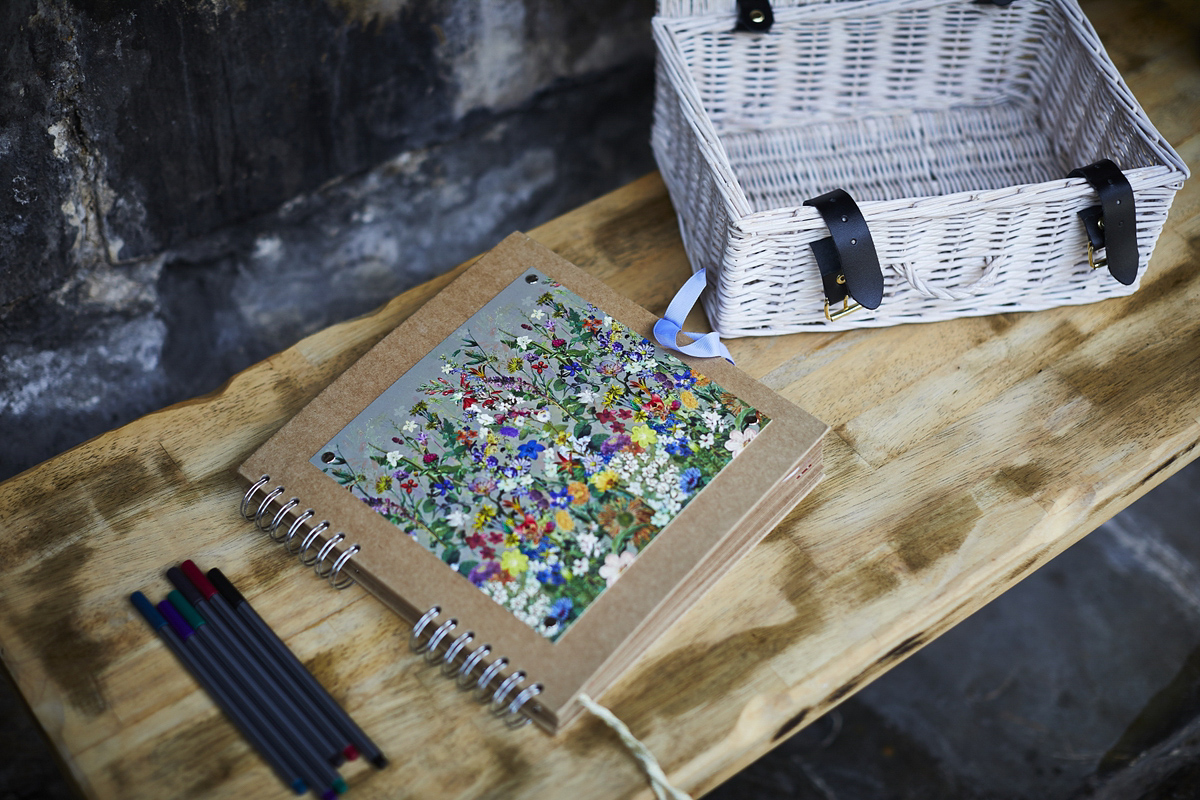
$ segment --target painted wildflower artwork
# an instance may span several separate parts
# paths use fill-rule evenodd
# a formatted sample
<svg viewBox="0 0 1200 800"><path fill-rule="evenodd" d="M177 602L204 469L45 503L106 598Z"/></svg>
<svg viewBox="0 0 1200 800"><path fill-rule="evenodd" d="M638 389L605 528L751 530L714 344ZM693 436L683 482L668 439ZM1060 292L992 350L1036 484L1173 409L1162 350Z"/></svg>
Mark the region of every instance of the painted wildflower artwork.
<svg viewBox="0 0 1200 800"><path fill-rule="evenodd" d="M521 276L410 369L311 459L312 463L536 631L553 641L560 637L706 485L749 444L769 420L763 414L554 281L532 271Z"/></svg>

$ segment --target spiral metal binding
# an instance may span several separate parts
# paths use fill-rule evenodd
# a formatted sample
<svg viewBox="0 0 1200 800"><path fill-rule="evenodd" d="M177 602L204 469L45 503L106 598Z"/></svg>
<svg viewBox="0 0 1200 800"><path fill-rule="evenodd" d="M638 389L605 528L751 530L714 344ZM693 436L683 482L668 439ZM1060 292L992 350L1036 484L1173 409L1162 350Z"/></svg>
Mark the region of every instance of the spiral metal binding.
<svg viewBox="0 0 1200 800"><path fill-rule="evenodd" d="M264 497L255 515L254 520L255 525L261 530L266 530L262 524L262 519L264 514L270 503L284 492L283 486L278 486Z"/></svg>
<svg viewBox="0 0 1200 800"><path fill-rule="evenodd" d="M289 528L285 536L281 541L290 554L294 555L298 552L293 548L292 543L296 534L302 527L305 521L313 517L315 512L310 508L301 513Z"/></svg>
<svg viewBox="0 0 1200 800"><path fill-rule="evenodd" d="M475 672L492 652L490 644L483 644L466 654L460 666L455 663L474 639L476 633L469 631L449 640L458 625L458 619L450 618L433 627L434 623L442 613L441 607L435 605L425 612L412 627L410 645L414 652L419 653L431 664L440 662L440 669L445 676L453 678L460 689L471 689L481 703L485 704L510 727L520 727L530 722L530 717L522 709L533 708L532 700L543 691L543 684L524 685L528 675L521 669L504 675L511 662L501 655L485 666L476 678ZM447 642L444 652L440 650L442 643Z"/></svg>
<svg viewBox="0 0 1200 800"><path fill-rule="evenodd" d="M353 556L360 552L361 548L356 544L354 544L339 555L327 577L332 587L339 590L347 588L355 583L355 579L349 574L341 575L341 571Z"/></svg>
<svg viewBox="0 0 1200 800"><path fill-rule="evenodd" d="M473 680L473 670L479 663L491 653L491 646L488 644L484 644L474 650L465 658L463 663L457 671L455 679L458 686L461 690L465 690L469 689Z"/></svg>
<svg viewBox="0 0 1200 800"><path fill-rule="evenodd" d="M314 572L320 578L324 579L328 578L332 571L332 563L328 570L323 571L323 566L327 558L342 541L346 538L344 533L339 532L328 539L320 549L316 560L313 565Z"/></svg>
<svg viewBox="0 0 1200 800"><path fill-rule="evenodd" d="M354 544L339 552L337 548L346 541L345 533L338 533L323 541L319 539L331 526L327 520L308 528L298 546L297 539L315 514L313 508L297 513L301 500L295 496L284 502L279 499L285 490L283 486L277 486L268 492L264 489L270 482L270 475L264 474L252 484L243 496L238 510L241 515L270 536L272 540L283 544L290 554L296 555L303 565L312 567L319 578L327 580L336 589L345 589L357 582L346 565L361 551L360 545ZM256 508L252 504L252 499L261 488L266 492ZM289 513L296 514L295 518L283 533L283 524ZM268 515L271 505L278 500L279 505L273 515Z"/></svg>
<svg viewBox="0 0 1200 800"><path fill-rule="evenodd" d="M269 475L263 474L257 481L252 484L243 497L240 508L241 515L247 519L253 519L253 517L247 513L249 501L252 496L257 489L270 481Z"/></svg>
<svg viewBox="0 0 1200 800"><path fill-rule="evenodd" d="M467 631L452 639L459 620L451 618L440 623L425 637L426 630L442 613L441 607L435 605L425 612L412 627L410 647L432 664L440 663L440 669L445 676L452 678L460 689L469 690L509 727L520 727L530 722L529 711L537 705L533 701L545 688L539 683L523 686L528 675L521 669L504 675L511 662L501 655L486 663L492 652L491 644L483 644L467 652L467 647L474 641L475 632ZM238 513L281 544L305 566L312 567L318 577L329 581L335 589L345 589L356 581L345 568L361 548L356 543L339 552L337 548L346 540L346 534L339 532L322 541L320 537L330 529L330 522L325 520L307 528L315 514L313 508L296 513L301 501L295 497L279 502L279 507L272 516L266 516L270 506L286 491L282 485L267 492L256 508L251 512L253 496L270 483L270 476L265 474L250 486L242 498ZM289 513L297 515L283 534L279 533ZM299 545L294 544L303 531L303 537Z"/></svg>
<svg viewBox="0 0 1200 800"><path fill-rule="evenodd" d="M311 530L304 539L297 557L304 566L309 567L313 566L316 562L318 554L308 555L310 549L322 533L330 528L330 524L328 520L324 520Z"/></svg>
<svg viewBox="0 0 1200 800"><path fill-rule="evenodd" d="M299 505L299 499L293 496L286 504L282 505L280 509L265 530L272 539L278 541L275 535L275 531L280 525L289 510Z"/></svg>
<svg viewBox="0 0 1200 800"><path fill-rule="evenodd" d="M450 677L454 675L457 669L455 662L458 655L463 649L468 644L474 639L474 631L468 631L457 637L448 647L442 659L442 672L446 677Z"/></svg>

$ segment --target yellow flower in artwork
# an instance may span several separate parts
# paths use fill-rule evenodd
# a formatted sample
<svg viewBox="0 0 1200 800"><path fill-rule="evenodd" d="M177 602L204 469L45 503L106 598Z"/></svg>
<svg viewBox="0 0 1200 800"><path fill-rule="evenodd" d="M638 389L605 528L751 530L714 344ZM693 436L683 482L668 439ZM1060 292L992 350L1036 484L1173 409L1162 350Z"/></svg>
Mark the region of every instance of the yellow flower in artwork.
<svg viewBox="0 0 1200 800"><path fill-rule="evenodd" d="M557 529L564 532L569 532L573 530L575 526L573 518L564 510L560 509L555 512L555 521Z"/></svg>
<svg viewBox="0 0 1200 800"><path fill-rule="evenodd" d="M511 575L515 577L519 575L527 570L529 561L528 557L517 549L511 549L505 551L501 557L500 563L502 568Z"/></svg>
<svg viewBox="0 0 1200 800"><path fill-rule="evenodd" d="M376 493L381 494L390 489L393 483L393 478L389 475L384 475L377 478L375 489L376 489Z"/></svg>
<svg viewBox="0 0 1200 800"><path fill-rule="evenodd" d="M590 493L586 483L578 481L572 481L567 488L572 500L572 505L582 505L588 502L590 498Z"/></svg>
<svg viewBox="0 0 1200 800"><path fill-rule="evenodd" d="M591 482L596 489L600 491L606 491L618 482L618 476L614 471L606 469L591 476Z"/></svg>
<svg viewBox="0 0 1200 800"><path fill-rule="evenodd" d="M630 436L635 443L644 447L654 444L657 440L657 433L646 425L639 425L632 428L630 432Z"/></svg>
<svg viewBox="0 0 1200 800"><path fill-rule="evenodd" d="M680 401L684 408L691 410L698 408L698 402L694 394L688 390L684 390L680 392Z"/></svg>
<svg viewBox="0 0 1200 800"><path fill-rule="evenodd" d="M480 508L475 517L474 524L474 529L478 531L485 527L491 519L496 516L496 512L494 508L490 506L484 506Z"/></svg>

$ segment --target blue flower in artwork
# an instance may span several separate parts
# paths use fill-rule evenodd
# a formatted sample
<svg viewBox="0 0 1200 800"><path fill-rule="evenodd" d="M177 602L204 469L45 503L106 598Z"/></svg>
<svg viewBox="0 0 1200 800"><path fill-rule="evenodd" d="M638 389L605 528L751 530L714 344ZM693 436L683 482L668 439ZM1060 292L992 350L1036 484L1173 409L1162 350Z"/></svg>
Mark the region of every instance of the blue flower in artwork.
<svg viewBox="0 0 1200 800"><path fill-rule="evenodd" d="M444 496L450 490L454 488L452 483L446 478L431 485L431 489L439 491L439 496Z"/></svg>
<svg viewBox="0 0 1200 800"><path fill-rule="evenodd" d="M568 489L564 486L559 490L550 489L549 493L551 506L555 508L566 508L570 503L572 498Z"/></svg>
<svg viewBox="0 0 1200 800"><path fill-rule="evenodd" d="M517 428L509 426L504 426L499 429L500 434L505 436L514 438L518 436L519 432Z"/></svg>
<svg viewBox="0 0 1200 800"><path fill-rule="evenodd" d="M564 621L568 619L573 609L573 602L571 598L567 597L560 597L555 602L550 611L550 615L560 621Z"/></svg>
<svg viewBox="0 0 1200 800"><path fill-rule="evenodd" d="M562 371L565 376L573 377L583 371L583 366L577 361L573 361L568 364L563 365Z"/></svg>
<svg viewBox="0 0 1200 800"><path fill-rule="evenodd" d="M499 463L495 456L488 456L486 460L486 465L490 468L494 469Z"/></svg>
<svg viewBox="0 0 1200 800"><path fill-rule="evenodd" d="M564 585L566 579L562 576L561 569L561 565L557 563L550 566L539 575L539 579L542 583L554 586Z"/></svg>
<svg viewBox="0 0 1200 800"><path fill-rule="evenodd" d="M540 453L545 450L545 446L534 440L530 440L522 444L518 449L518 453L519 457L532 460L537 459Z"/></svg>
<svg viewBox="0 0 1200 800"><path fill-rule="evenodd" d="M687 445L677 441L673 441L665 446L665 450L670 454L682 457L687 457L693 454L692 450Z"/></svg>
<svg viewBox="0 0 1200 800"><path fill-rule="evenodd" d="M693 491L697 485L701 476L700 470L696 467L690 467L681 474L679 484L682 491L689 493Z"/></svg>

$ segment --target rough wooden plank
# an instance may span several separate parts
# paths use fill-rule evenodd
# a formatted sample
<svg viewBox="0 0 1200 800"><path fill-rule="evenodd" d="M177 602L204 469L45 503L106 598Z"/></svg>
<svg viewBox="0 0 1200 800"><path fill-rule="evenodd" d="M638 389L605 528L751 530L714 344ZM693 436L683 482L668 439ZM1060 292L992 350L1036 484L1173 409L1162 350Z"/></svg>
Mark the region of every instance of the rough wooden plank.
<svg viewBox="0 0 1200 800"><path fill-rule="evenodd" d="M1142 288L1135 296L1090 306L887 329L731 341L739 365L828 421L827 480L602 698L653 748L676 781L693 792L708 789L989 601L1188 462L1200 452L1200 293L1195 242L1200 234L1200 192L1193 181L1180 194ZM89 797L284 797L284 791L133 614L125 598L136 588L163 594L162 569L186 557L224 568L394 760L382 774L354 764L346 773L357 797L648 797L638 769L602 725L588 718L553 739L535 730L507 731L407 650L404 626L359 588L335 594L236 516L240 487L231 469L339 372L450 280L446 276L397 298L376 313L330 328L236 376L218 392L143 418L0 485L0 656ZM669 202L658 176L650 176L535 230L536 238L658 312L688 272ZM1193 89L1200 73L1186 39L1141 6L1089 3L1101 34L1129 29L1115 53L1153 119L1166 120L1188 163L1200 164L1200 128Z"/></svg>

